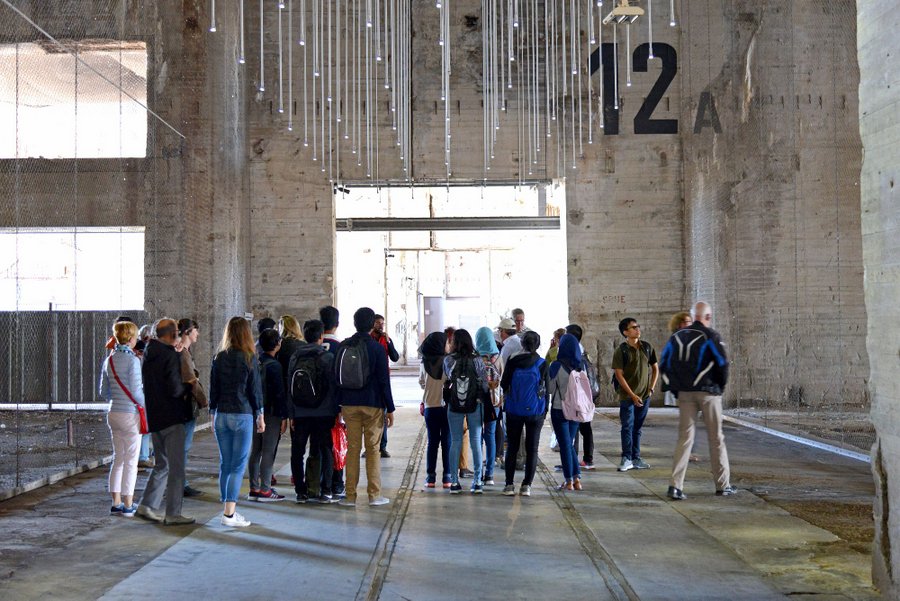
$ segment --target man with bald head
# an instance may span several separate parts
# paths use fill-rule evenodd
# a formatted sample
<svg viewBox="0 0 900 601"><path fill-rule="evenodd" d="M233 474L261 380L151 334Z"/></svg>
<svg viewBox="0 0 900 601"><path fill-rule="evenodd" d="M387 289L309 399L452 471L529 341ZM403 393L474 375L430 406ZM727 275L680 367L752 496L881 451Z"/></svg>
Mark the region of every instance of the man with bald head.
<svg viewBox="0 0 900 601"><path fill-rule="evenodd" d="M145 349L142 374L148 424L155 450L156 462L149 478L137 512L138 516L148 520L173 525L193 523L195 519L181 515L185 480L185 443L186 433L184 424L193 418L191 404L186 395L189 385L184 383L181 374L181 361L177 347L179 341L176 321L164 317L155 324L155 337L150 340ZM164 515L160 513L164 495L166 499Z"/></svg>
<svg viewBox="0 0 900 601"><path fill-rule="evenodd" d="M666 496L674 500L685 500L683 485L693 443L698 410L702 412L708 436L712 471L715 482L716 496L729 496L737 491L730 483L730 467L722 429L722 396L728 377L728 359L719 334L711 328L712 310L708 303L701 301L694 306L693 313L694 321L690 327L679 330L672 335L662 353L660 362L664 380L672 390L677 392L679 411L679 436L674 455L672 476Z"/></svg>

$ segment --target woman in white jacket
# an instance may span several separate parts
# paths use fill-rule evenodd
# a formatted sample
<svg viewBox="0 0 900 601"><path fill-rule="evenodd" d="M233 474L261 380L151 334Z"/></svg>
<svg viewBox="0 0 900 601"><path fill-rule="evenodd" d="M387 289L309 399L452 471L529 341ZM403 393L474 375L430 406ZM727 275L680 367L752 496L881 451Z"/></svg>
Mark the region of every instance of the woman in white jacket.
<svg viewBox="0 0 900 601"><path fill-rule="evenodd" d="M137 506L132 502L136 482L138 458L141 444L140 416L136 405L144 406L144 398L141 373L141 364L133 349L137 341L137 326L130 322L119 322L114 325L115 348L105 360L101 370L100 397L110 402L107 419L112 439L114 454L109 476L109 491L112 498L111 515L134 516Z"/></svg>

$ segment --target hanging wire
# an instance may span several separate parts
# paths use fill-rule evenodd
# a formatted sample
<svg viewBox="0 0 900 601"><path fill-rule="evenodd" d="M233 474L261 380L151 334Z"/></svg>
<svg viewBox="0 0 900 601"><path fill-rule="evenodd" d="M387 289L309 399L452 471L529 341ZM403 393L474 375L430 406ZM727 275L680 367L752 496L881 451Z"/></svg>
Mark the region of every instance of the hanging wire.
<svg viewBox="0 0 900 601"><path fill-rule="evenodd" d="M626 86L630 88L632 84L631 75L632 70L631 65L631 25L630 21L626 21L626 47L625 51L626 59Z"/></svg>
<svg viewBox="0 0 900 601"><path fill-rule="evenodd" d="M586 56L582 65L582 69L587 71L587 96L588 118L588 144L592 146L593 140L593 94L592 79L593 75L590 67L591 57L593 47L596 42L594 35L593 20L593 0L588 0L587 4L588 10L587 17L590 31L588 36Z"/></svg>
<svg viewBox="0 0 900 601"><path fill-rule="evenodd" d="M258 90L261 92L265 91L264 80L264 9L263 0L259 0L260 18L260 78Z"/></svg>
<svg viewBox="0 0 900 601"><path fill-rule="evenodd" d="M648 15L647 19L648 23L648 32L649 48L648 59L654 59L653 44L652 14L652 0L647 0L648 11Z"/></svg>
<svg viewBox="0 0 900 601"><path fill-rule="evenodd" d="M674 0L670 0L670 20L669 24L672 28L676 26L675 10L675 2Z"/></svg>
<svg viewBox="0 0 900 601"><path fill-rule="evenodd" d="M245 64L246 61L245 56L245 37L244 14L244 0L240 0L239 5L239 9L240 17L239 21L240 35L240 41L239 64Z"/></svg>
<svg viewBox="0 0 900 601"><path fill-rule="evenodd" d="M599 96L598 101L599 127L601 130L605 128L604 85L605 74L604 67L604 59L602 35L603 28L602 21L598 21L597 31L598 35L599 59L598 63L600 75L599 80ZM602 7L602 0L598 0L598 7ZM600 13L597 18L602 20L602 13Z"/></svg>
<svg viewBox="0 0 900 601"><path fill-rule="evenodd" d="M279 88L279 103L278 112L283 115L284 111L284 96L283 73L283 46L282 42L283 34L283 28L282 17L283 9L281 5L279 5L278 14L278 66Z"/></svg>
<svg viewBox="0 0 900 601"><path fill-rule="evenodd" d="M293 116L294 112L293 93L293 33L292 4L293 0L288 0L288 88L288 131L293 131Z"/></svg>
<svg viewBox="0 0 900 601"><path fill-rule="evenodd" d="M211 0L210 20L210 24L209 31L215 33L216 31L216 0Z"/></svg>

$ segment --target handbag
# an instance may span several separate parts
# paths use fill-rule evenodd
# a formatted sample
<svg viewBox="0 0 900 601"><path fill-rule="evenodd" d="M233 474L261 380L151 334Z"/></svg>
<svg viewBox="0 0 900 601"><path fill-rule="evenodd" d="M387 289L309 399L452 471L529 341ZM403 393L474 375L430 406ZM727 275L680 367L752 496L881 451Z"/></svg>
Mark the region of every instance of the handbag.
<svg viewBox="0 0 900 601"><path fill-rule="evenodd" d="M340 416L337 416L331 432L333 446L334 470L340 470L345 468L348 449L348 444L346 430L346 425Z"/></svg>
<svg viewBox="0 0 900 601"><path fill-rule="evenodd" d="M149 428L145 408L136 402L132 395L119 378L117 374L112 356L109 359L109 364L116 382L125 393L138 410L140 420L139 433L142 435L149 434Z"/></svg>

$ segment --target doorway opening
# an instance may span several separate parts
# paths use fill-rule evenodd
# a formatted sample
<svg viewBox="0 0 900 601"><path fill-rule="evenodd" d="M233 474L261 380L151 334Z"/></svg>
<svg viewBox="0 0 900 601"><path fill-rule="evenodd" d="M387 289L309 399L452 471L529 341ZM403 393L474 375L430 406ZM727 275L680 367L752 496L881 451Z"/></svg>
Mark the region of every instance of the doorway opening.
<svg viewBox="0 0 900 601"><path fill-rule="evenodd" d="M358 307L367 306L386 317L386 331L393 339L402 364L417 364L417 347L426 334L449 327L468 329L473 336L480 326L494 328L517 307L525 310L526 326L542 335L541 353L548 350L553 331L568 324L567 250L566 243L564 182L554 181L521 186L387 187L340 186L335 193L336 239L335 298L342 315L350 316Z"/></svg>

